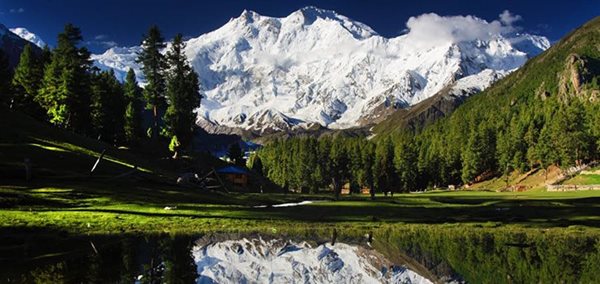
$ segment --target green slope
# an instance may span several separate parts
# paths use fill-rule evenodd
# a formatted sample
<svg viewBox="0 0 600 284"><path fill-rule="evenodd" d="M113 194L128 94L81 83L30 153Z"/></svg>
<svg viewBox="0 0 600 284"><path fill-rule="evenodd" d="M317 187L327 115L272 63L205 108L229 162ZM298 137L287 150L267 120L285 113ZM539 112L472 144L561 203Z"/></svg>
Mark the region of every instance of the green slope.
<svg viewBox="0 0 600 284"><path fill-rule="evenodd" d="M527 62L522 68L497 82L480 94L472 96L448 117L439 120L416 134L415 139L419 153L418 169L421 186L448 184L477 181L492 176L499 176L507 170L517 170L523 172L536 167L544 168L552 164L565 168L578 163L598 158L600 133L599 99L600 95L600 16L575 30L545 52ZM391 116L391 121L385 121L375 130L379 137L406 132L405 124L392 121L398 117Z"/></svg>
<svg viewBox="0 0 600 284"><path fill-rule="evenodd" d="M0 112L0 160L1 175L5 178L17 179L24 175L23 159L29 159L33 167L33 172L36 178L69 178L89 176L90 170L102 151L107 150L104 159L98 166L94 174L101 176L111 175L130 170L136 165L141 171L150 172L156 171L158 166L125 150L121 150L101 142L72 133L51 127L35 120L26 115L1 107Z"/></svg>

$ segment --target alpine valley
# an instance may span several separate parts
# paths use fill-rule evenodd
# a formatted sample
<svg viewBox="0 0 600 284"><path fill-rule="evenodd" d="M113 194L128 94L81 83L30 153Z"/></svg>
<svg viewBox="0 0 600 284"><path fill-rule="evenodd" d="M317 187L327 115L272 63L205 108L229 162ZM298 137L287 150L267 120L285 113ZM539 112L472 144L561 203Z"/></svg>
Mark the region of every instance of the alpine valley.
<svg viewBox="0 0 600 284"><path fill-rule="evenodd" d="M435 14L426 14L408 19L406 31L402 35L392 38L383 37L366 25L331 11L307 7L282 18L268 17L246 10L238 17L232 19L219 29L186 41L185 54L199 76L203 99L197 114L197 124L210 133L241 134L254 137L272 133L311 129L344 129L361 127L366 128L383 120L397 109L407 109L427 99L440 94L452 99L462 99L466 96L479 92L521 66L529 59L551 46L545 37L521 33L510 21L498 20L489 22L473 16L442 17ZM141 46L111 48L104 53L91 56L96 66L102 69L113 69L119 79L123 80L129 68L135 69L139 81L144 82L139 64L134 61Z"/></svg>

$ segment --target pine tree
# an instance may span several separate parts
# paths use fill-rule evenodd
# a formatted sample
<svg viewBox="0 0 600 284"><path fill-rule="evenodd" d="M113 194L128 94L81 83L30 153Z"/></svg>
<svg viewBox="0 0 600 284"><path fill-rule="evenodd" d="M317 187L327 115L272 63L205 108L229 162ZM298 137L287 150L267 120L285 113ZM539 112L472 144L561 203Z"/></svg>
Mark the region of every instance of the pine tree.
<svg viewBox="0 0 600 284"><path fill-rule="evenodd" d="M332 141L330 153L331 163L331 179L334 192L336 199L338 199L340 195L343 184L346 180L348 175L348 157L347 152L344 146L344 140L341 138L336 138Z"/></svg>
<svg viewBox="0 0 600 284"><path fill-rule="evenodd" d="M8 57L0 47L0 101L7 101L10 105L11 89L11 83L10 85L12 75L9 68L9 64Z"/></svg>
<svg viewBox="0 0 600 284"><path fill-rule="evenodd" d="M375 175L375 186L379 189L385 193L391 190L393 184L394 174L394 147L392 142L390 138L386 137L385 139L377 143L375 154L374 177Z"/></svg>
<svg viewBox="0 0 600 284"><path fill-rule="evenodd" d="M553 141L552 126L547 122L541 130L539 135L538 142L535 147L534 153L535 159L538 160L540 165L545 172L545 182L547 178L547 171L549 166L556 164L558 160L558 156L554 148Z"/></svg>
<svg viewBox="0 0 600 284"><path fill-rule="evenodd" d="M600 104L594 104L589 107L589 110L587 111L588 117L587 121L592 141L592 148L595 152L594 158L599 158L600 152Z"/></svg>
<svg viewBox="0 0 600 284"><path fill-rule="evenodd" d="M135 73L133 69L129 69L124 85L124 92L126 108L124 120L124 129L125 141L129 143L134 143L139 139L143 137L142 122L142 113L143 109L142 98L142 91L137 82Z"/></svg>
<svg viewBox="0 0 600 284"><path fill-rule="evenodd" d="M416 178L417 174L416 167L417 162L416 151L414 146L413 137L406 135L408 136L401 136L395 148L394 163L396 172L398 176L398 184L405 192L409 191L415 187L416 183Z"/></svg>
<svg viewBox="0 0 600 284"><path fill-rule="evenodd" d="M245 166L245 161L243 157L242 149L239 145L239 143L235 142L230 145L228 149L227 156L235 165L240 166Z"/></svg>
<svg viewBox="0 0 600 284"><path fill-rule="evenodd" d="M110 71L105 71L93 76L92 86L91 122L96 135L99 135L104 141L117 144L123 141L123 137L125 105L122 87L116 79L112 70Z"/></svg>
<svg viewBox="0 0 600 284"><path fill-rule="evenodd" d="M485 123L481 123L472 130L462 156L463 165L462 174L462 179L464 183L472 182L477 176L487 171L495 169L496 159L495 160L496 147L495 134L492 129L488 127Z"/></svg>
<svg viewBox="0 0 600 284"><path fill-rule="evenodd" d="M63 32L58 37L57 47L53 52L51 61L45 70L42 85L36 97L38 101L46 110L52 123L78 131L85 132L89 124L90 88L90 80L88 72L91 66L90 55L86 48L78 48L77 46L82 40L81 31L76 27L67 23Z"/></svg>
<svg viewBox="0 0 600 284"><path fill-rule="evenodd" d="M152 110L153 115L152 138L157 140L159 132L159 108L164 104L165 88L165 70L167 66L165 58L161 52L166 45L158 27L153 25L144 37L142 44L142 50L138 55L137 62L142 64L142 70L147 82L143 92L147 109Z"/></svg>
<svg viewBox="0 0 600 284"><path fill-rule="evenodd" d="M165 114L166 134L169 136L177 136L181 144L181 148L185 148L190 145L192 139L195 117L193 110L199 106L200 100L198 81L198 76L188 63L184 53L185 43L183 42L182 35L180 34L175 36L170 49L167 54L167 59L170 66L167 75L167 94L168 106ZM174 156L177 157L177 150Z"/></svg>
<svg viewBox="0 0 600 284"><path fill-rule="evenodd" d="M49 46L47 45L45 45L42 49L42 51L39 57L39 61L40 65L44 67L50 63L52 59L52 51L51 51ZM42 72L43 74L43 69Z"/></svg>
<svg viewBox="0 0 600 284"><path fill-rule="evenodd" d="M373 169L375 162L375 151L374 144L369 142L364 145L361 149L362 162L364 174L361 180L362 185L369 188L371 197L374 201L375 196L374 177Z"/></svg>
<svg viewBox="0 0 600 284"><path fill-rule="evenodd" d="M15 73L12 82L14 104L20 107L21 110L43 121L46 117L45 111L37 101L36 97L39 91L41 82L43 78L45 64L49 62L43 56L50 56L49 49L45 49L42 55L36 55L33 50L30 44L26 44L22 53L21 53L19 62L15 69Z"/></svg>
<svg viewBox="0 0 600 284"><path fill-rule="evenodd" d="M252 156L251 170L257 174L261 176L263 176L263 165L262 160L259 155L256 155L256 154Z"/></svg>

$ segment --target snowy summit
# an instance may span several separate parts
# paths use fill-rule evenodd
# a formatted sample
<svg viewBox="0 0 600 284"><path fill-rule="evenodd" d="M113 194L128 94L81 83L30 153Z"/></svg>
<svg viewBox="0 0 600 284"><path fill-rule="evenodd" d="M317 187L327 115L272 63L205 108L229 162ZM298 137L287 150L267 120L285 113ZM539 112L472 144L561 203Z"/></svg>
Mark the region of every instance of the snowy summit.
<svg viewBox="0 0 600 284"><path fill-rule="evenodd" d="M383 119L383 110L398 107L409 107L449 88L454 93L467 95L480 91L522 65L529 59L548 48L550 42L544 37L519 33L519 28L512 25L520 18L505 11L497 20L489 22L473 16L441 16L434 14L426 14L408 19L406 34L391 38L382 37L366 25L330 11L308 6L282 18L264 16L248 10L216 30L187 41L186 55L200 76L201 88L204 98L198 112L198 124L211 132L225 132L237 129L249 130L259 134L310 126L317 124L330 128L347 128L366 125ZM93 56L97 66L103 69L113 68L121 79L131 66L141 76L140 66L134 62L135 52L139 47L110 49L103 54Z"/></svg>
<svg viewBox="0 0 600 284"><path fill-rule="evenodd" d="M16 28L11 28L10 31L15 34L24 39L32 43L41 48L43 48L46 44L40 37L26 29L27 28L18 27Z"/></svg>

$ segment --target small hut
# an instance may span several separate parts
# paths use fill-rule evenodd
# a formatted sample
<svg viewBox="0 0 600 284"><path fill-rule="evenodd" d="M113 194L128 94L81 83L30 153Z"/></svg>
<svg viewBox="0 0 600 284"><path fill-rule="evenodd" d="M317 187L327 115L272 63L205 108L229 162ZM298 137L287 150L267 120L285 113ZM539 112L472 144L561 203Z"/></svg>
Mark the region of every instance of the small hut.
<svg viewBox="0 0 600 284"><path fill-rule="evenodd" d="M249 174L247 170L243 168L235 166L229 166L221 168L216 170L217 174L224 178L224 179L237 186L244 187L248 186L248 176Z"/></svg>

